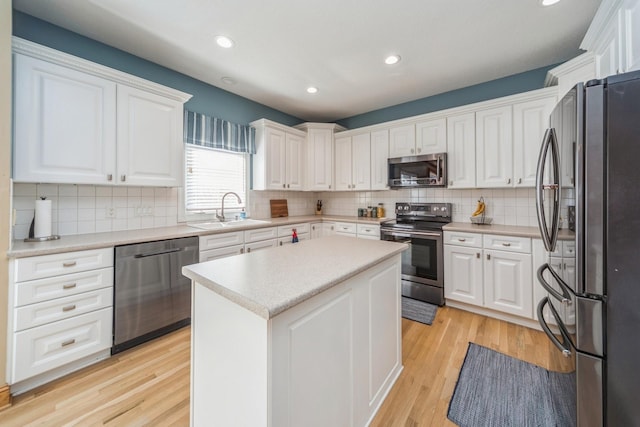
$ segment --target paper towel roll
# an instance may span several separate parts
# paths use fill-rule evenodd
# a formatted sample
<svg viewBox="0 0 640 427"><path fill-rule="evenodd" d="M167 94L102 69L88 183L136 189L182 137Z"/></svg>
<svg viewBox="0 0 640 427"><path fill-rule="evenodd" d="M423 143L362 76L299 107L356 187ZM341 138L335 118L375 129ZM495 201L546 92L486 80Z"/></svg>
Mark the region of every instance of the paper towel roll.
<svg viewBox="0 0 640 427"><path fill-rule="evenodd" d="M52 235L52 200L36 200L35 205L35 214L34 233L34 237L37 238L48 237Z"/></svg>

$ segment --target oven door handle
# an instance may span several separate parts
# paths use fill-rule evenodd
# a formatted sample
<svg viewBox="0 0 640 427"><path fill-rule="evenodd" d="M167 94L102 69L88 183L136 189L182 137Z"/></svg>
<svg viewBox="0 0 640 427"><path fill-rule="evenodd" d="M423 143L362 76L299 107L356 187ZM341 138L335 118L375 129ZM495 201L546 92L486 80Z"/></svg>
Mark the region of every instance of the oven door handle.
<svg viewBox="0 0 640 427"><path fill-rule="evenodd" d="M414 231L406 233L399 232L395 231L391 231L385 230L383 228L382 232L386 235L392 236L395 237L404 237L408 238L417 237L441 237L440 233L418 232L414 232Z"/></svg>

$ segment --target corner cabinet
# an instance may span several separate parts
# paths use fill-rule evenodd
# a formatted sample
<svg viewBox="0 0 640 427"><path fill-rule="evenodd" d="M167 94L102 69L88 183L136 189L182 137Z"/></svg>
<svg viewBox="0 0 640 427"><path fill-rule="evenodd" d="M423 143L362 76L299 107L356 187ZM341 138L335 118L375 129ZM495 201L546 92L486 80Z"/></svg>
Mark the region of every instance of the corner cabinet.
<svg viewBox="0 0 640 427"><path fill-rule="evenodd" d="M306 132L306 167L305 184L304 189L310 191L330 191L334 190L334 132L344 130L344 128L336 124L316 123L304 123L293 127L296 129L301 130Z"/></svg>
<svg viewBox="0 0 640 427"><path fill-rule="evenodd" d="M183 104L192 96L31 42L13 38L14 80L14 108L13 179L17 182L42 182L104 185L171 186L182 186Z"/></svg>
<svg viewBox="0 0 640 427"><path fill-rule="evenodd" d="M253 190L303 190L304 184L303 170L305 157L304 141L307 133L264 119L250 123L256 130L256 153L253 160Z"/></svg>

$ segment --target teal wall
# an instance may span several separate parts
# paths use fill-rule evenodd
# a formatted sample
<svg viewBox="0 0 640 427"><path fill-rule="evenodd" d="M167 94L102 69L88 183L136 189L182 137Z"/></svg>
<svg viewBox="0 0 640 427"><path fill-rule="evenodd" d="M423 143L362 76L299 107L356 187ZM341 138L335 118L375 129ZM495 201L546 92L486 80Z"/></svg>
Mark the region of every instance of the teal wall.
<svg viewBox="0 0 640 427"><path fill-rule="evenodd" d="M193 98L185 104L188 109L242 124L246 124L260 118L265 118L288 125L294 125L304 121L298 118L239 96L120 50L64 29L18 11L13 10L13 35L119 70L192 94ZM555 64L530 71L425 98L338 120L341 125L351 129L468 104L536 89L542 88L547 70L556 66Z"/></svg>
<svg viewBox="0 0 640 427"><path fill-rule="evenodd" d="M13 35L134 75L170 87L192 94L193 96L186 104L186 108L236 123L245 124L261 118L265 118L288 125L293 125L301 123L300 119L210 85L180 73L75 33L18 11L13 10Z"/></svg>
<svg viewBox="0 0 640 427"><path fill-rule="evenodd" d="M554 64L548 66L532 70L526 72L436 95L346 118L340 120L339 124L347 128L352 129L379 123L455 107L532 90L543 88L547 71L559 64Z"/></svg>

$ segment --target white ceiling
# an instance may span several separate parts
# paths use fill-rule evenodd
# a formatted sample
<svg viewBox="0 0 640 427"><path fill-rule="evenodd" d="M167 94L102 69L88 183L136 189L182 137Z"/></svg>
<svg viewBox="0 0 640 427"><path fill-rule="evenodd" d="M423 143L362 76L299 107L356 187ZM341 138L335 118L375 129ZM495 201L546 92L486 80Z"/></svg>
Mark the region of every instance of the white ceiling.
<svg viewBox="0 0 640 427"><path fill-rule="evenodd" d="M601 0L564 0L550 7L542 7L539 0L243 0L12 0L16 9L297 117L307 121L332 121L564 61L578 55L580 43ZM235 47L226 51L215 44L214 35L227 35L235 41ZM391 53L399 54L403 61L393 66L384 65L383 59ZM312 96L305 91L312 84L320 91ZM230 77L237 82L232 85L222 82L222 77Z"/></svg>

